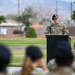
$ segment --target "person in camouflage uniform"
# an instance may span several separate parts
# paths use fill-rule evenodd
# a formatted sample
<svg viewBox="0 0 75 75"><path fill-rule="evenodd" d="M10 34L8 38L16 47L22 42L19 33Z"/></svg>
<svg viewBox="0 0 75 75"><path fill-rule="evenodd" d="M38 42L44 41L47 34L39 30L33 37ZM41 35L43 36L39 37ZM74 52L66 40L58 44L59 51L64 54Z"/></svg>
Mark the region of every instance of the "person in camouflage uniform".
<svg viewBox="0 0 75 75"><path fill-rule="evenodd" d="M7 75L8 74L7 71L7 67L10 61L11 55L10 51L9 50L6 46L0 44L0 75Z"/></svg>
<svg viewBox="0 0 75 75"><path fill-rule="evenodd" d="M15 73L15 75L46 75L48 71L48 69L43 59L43 55L41 51L38 47L34 46L29 46L28 48L27 46L26 53L26 57L23 59L25 59L23 63L22 70ZM43 67L41 68L43 69L38 69L37 66Z"/></svg>
<svg viewBox="0 0 75 75"><path fill-rule="evenodd" d="M67 26L62 24L62 23L59 22L59 18L57 14L55 14L52 16L52 20L55 22L50 25L52 26L48 26L45 33L47 36L47 34L54 35L68 35L68 30Z"/></svg>
<svg viewBox="0 0 75 75"><path fill-rule="evenodd" d="M51 71L46 75L74 75L74 73L72 69L72 63L74 67L73 60L74 60L74 56L72 52L70 44L67 43L69 42L64 41L60 41L62 42L58 42L60 43L56 46L54 55L55 57L55 58L49 61L48 64L49 71Z"/></svg>

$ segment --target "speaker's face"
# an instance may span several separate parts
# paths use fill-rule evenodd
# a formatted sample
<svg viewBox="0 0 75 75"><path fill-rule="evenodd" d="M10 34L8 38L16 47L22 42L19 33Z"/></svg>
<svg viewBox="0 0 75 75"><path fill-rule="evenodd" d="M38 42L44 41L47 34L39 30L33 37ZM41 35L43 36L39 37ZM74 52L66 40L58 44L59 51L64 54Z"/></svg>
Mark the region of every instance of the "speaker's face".
<svg viewBox="0 0 75 75"><path fill-rule="evenodd" d="M59 18L54 18L54 23L57 24L59 23Z"/></svg>

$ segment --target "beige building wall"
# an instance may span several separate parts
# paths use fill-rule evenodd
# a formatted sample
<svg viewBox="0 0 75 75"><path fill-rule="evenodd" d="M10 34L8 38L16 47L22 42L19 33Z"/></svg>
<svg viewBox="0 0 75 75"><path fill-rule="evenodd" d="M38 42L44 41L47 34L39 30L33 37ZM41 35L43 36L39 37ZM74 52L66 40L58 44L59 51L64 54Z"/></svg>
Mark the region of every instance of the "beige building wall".
<svg viewBox="0 0 75 75"><path fill-rule="evenodd" d="M8 35L13 34L14 29L15 30L20 30L20 26L0 26L0 28L6 28L7 30L7 35L10 34Z"/></svg>

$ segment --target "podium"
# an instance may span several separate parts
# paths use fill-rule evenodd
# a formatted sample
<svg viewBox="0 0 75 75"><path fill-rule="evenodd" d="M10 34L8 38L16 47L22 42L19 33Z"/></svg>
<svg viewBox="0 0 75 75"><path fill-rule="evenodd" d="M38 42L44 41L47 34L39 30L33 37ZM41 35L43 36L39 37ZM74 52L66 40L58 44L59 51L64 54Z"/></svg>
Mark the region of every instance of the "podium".
<svg viewBox="0 0 75 75"><path fill-rule="evenodd" d="M47 62L52 59L54 58L54 53L56 45L61 41L66 41L71 44L71 40L69 36L70 35L46 35L47 43Z"/></svg>

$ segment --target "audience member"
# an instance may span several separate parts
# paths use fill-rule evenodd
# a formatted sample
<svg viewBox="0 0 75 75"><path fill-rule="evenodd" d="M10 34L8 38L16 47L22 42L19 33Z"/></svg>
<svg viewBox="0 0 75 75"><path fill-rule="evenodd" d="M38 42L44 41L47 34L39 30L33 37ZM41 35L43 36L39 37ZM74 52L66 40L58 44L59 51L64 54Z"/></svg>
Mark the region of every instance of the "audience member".
<svg viewBox="0 0 75 75"><path fill-rule="evenodd" d="M73 74L73 71L72 71L72 63L73 63L74 57L72 52L70 44L67 42L66 41L62 41L56 46L56 48L55 48L55 53L54 54L55 54L55 59L53 59L53 63L51 62L52 60L48 63L48 67L50 71L50 73L48 73L48 75L72 75ZM51 64L53 64L51 65ZM54 65L52 66L52 65ZM54 66L54 68L53 67ZM52 67L51 66L52 66Z"/></svg>
<svg viewBox="0 0 75 75"><path fill-rule="evenodd" d="M17 73L17 75L46 75L47 71L48 73L48 68L47 68L43 59L43 55L40 49L41 48L39 48L35 46L29 46L28 48L27 46L26 52L26 56L25 56L22 68L22 71ZM38 68L36 67L41 67L43 69Z"/></svg>
<svg viewBox="0 0 75 75"><path fill-rule="evenodd" d="M9 50L6 46L0 44L0 75L6 75L7 73L6 74L6 69L10 61L11 55L10 51Z"/></svg>

